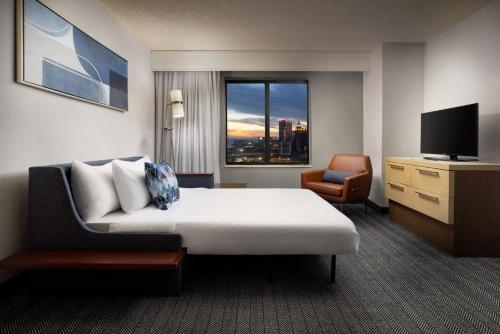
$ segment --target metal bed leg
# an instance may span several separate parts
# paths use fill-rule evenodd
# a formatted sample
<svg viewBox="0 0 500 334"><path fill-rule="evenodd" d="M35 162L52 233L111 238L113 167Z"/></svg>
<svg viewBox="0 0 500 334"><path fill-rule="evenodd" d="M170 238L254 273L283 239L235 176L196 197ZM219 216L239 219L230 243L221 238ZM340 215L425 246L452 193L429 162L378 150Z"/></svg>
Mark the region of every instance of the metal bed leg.
<svg viewBox="0 0 500 334"><path fill-rule="evenodd" d="M270 283L274 283L274 256L270 255L268 256L267 256L268 274L268 282Z"/></svg>
<svg viewBox="0 0 500 334"><path fill-rule="evenodd" d="M330 283L333 284L335 283L336 269L336 255L332 255L331 258L331 272Z"/></svg>

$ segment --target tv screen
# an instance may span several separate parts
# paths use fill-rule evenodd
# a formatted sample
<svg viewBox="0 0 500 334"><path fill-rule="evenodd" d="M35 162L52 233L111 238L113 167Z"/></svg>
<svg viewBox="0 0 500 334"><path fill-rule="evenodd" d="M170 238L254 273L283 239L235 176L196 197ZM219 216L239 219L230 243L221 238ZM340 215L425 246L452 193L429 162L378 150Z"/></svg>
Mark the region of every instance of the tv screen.
<svg viewBox="0 0 500 334"><path fill-rule="evenodd" d="M478 104L473 104L441 110L421 114L421 153L449 155L452 159L456 159L458 155L465 156L478 156Z"/></svg>

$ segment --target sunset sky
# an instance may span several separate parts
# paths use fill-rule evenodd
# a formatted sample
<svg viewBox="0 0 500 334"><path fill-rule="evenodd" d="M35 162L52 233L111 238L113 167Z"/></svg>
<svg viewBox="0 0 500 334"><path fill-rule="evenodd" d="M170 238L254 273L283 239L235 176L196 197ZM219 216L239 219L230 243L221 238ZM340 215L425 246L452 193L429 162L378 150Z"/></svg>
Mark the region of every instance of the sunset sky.
<svg viewBox="0 0 500 334"><path fill-rule="evenodd" d="M263 137L265 133L265 85L262 83L227 83L227 135L229 140L240 139L252 139L258 137ZM307 84L303 83L270 83L270 132L271 136L278 136L278 121L282 119L287 119L291 120L295 129L299 119L302 125L307 126Z"/></svg>

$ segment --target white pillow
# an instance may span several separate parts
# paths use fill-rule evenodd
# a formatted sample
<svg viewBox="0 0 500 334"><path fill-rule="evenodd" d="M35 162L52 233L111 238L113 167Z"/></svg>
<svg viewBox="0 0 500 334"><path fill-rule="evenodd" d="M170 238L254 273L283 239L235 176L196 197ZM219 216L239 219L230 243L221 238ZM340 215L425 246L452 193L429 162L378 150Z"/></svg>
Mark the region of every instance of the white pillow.
<svg viewBox="0 0 500 334"><path fill-rule="evenodd" d="M112 161L112 165L113 177L120 204L123 211L128 214L143 208L147 206L151 201L151 197L146 185L145 176L145 162L151 162L148 156L133 162L117 160Z"/></svg>
<svg viewBox="0 0 500 334"><path fill-rule="evenodd" d="M71 184L76 206L81 217L85 221L99 218L107 214L120 208L117 194L114 186L111 163L100 166L92 166L73 159L71 173Z"/></svg>

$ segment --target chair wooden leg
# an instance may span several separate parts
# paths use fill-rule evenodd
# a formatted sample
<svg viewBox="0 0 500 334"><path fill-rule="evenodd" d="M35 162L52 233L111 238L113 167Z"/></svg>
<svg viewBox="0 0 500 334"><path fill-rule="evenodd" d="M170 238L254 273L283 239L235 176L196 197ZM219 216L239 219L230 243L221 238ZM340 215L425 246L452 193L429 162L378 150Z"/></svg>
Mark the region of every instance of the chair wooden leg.
<svg viewBox="0 0 500 334"><path fill-rule="evenodd" d="M331 258L331 272L330 283L333 284L335 283L336 269L336 255L332 255Z"/></svg>

